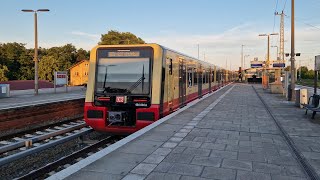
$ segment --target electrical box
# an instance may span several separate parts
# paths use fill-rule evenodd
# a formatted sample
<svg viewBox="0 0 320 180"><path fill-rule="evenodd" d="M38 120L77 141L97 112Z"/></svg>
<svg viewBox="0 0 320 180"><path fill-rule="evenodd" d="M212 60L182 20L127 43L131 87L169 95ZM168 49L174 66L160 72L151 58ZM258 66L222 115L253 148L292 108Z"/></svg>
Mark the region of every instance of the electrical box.
<svg viewBox="0 0 320 180"><path fill-rule="evenodd" d="M300 89L300 104L306 104L308 103L308 93L307 89ZM304 108L302 107L304 106L300 105L300 108Z"/></svg>
<svg viewBox="0 0 320 180"><path fill-rule="evenodd" d="M10 97L10 84L0 84L0 98L9 97Z"/></svg>

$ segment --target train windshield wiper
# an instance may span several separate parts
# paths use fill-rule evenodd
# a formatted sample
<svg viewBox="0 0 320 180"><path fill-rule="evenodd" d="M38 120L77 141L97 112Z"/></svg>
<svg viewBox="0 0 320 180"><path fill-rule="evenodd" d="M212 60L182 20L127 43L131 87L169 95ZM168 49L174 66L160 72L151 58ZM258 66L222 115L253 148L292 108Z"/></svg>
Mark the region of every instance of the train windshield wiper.
<svg viewBox="0 0 320 180"><path fill-rule="evenodd" d="M127 89L117 88L108 87L104 87L103 93L129 93L131 92Z"/></svg>
<svg viewBox="0 0 320 180"><path fill-rule="evenodd" d="M141 82L142 85L142 93L144 89L144 82L145 78L144 73L144 66L143 64L142 75L142 76L130 87L128 91L132 92L132 91L140 85Z"/></svg>

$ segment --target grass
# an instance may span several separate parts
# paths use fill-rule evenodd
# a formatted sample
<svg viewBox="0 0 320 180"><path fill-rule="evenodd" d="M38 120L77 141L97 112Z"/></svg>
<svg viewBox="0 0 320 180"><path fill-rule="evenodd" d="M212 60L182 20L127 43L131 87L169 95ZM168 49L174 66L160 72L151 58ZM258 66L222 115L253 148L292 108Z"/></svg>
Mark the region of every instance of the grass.
<svg viewBox="0 0 320 180"><path fill-rule="evenodd" d="M301 79L301 81L297 80L296 84L306 86L313 87L314 85L314 79ZM317 85L319 88L320 84L320 80L318 80Z"/></svg>

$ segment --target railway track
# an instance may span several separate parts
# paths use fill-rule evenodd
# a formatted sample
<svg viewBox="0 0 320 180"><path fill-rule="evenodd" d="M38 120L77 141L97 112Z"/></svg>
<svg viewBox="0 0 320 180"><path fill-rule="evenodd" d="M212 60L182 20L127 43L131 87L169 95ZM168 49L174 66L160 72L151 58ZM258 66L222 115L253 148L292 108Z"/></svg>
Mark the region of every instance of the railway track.
<svg viewBox="0 0 320 180"><path fill-rule="evenodd" d="M59 171L70 165L75 163L92 154L92 153L102 149L102 147L105 147L110 145L119 140L119 136L110 136L106 138L105 138L85 147L86 148L84 148L73 153L58 160L48 164L23 176L16 178L19 179L36 179L41 178L41 179L49 176L53 174L57 171Z"/></svg>
<svg viewBox="0 0 320 180"><path fill-rule="evenodd" d="M23 134L19 133L19 135L10 137L11 138L0 141L0 177L4 179L42 179L51 175L77 162L99 150L113 143L122 138L118 136L109 136L96 133L93 129L89 127L81 120L68 122L34 131Z"/></svg>
<svg viewBox="0 0 320 180"><path fill-rule="evenodd" d="M0 145L1 147L1 142L16 138L17 137L21 137L27 134L33 134L38 131L44 131L47 129L54 129L55 127L62 126L74 123L81 122L79 121L83 122L83 116L78 117L73 118L65 120L64 120L57 122L45 125L41 125L41 126L33 128L32 127L26 130L13 133L11 133L7 135L0 135ZM27 124L26 126L28 126Z"/></svg>
<svg viewBox="0 0 320 180"><path fill-rule="evenodd" d="M70 158L85 156L89 154L97 149L106 145L110 142L112 138L107 138L105 136L92 140L83 140L86 139L90 139L92 137L102 136L96 133L81 120L76 121L70 122L27 133L28 134L20 134L14 137L0 141L0 175L1 179L11 179L20 177L23 179L30 177L38 177L46 172L47 173L51 171L55 168L61 168L62 162L72 162ZM68 159L67 161L63 159Z"/></svg>
<svg viewBox="0 0 320 180"><path fill-rule="evenodd" d="M299 163L302 168L309 179L314 180L320 180L320 178L317 173L315 169L311 166L303 155L300 151L295 145L293 141L289 135L287 133L275 116L273 115L271 110L267 104L257 91L255 87L253 85L252 87L253 89L260 100L264 106L268 113L274 121L276 125L280 131L280 133L284 138L286 142L295 156Z"/></svg>
<svg viewBox="0 0 320 180"><path fill-rule="evenodd" d="M32 134L27 134L4 141L0 141L0 166L7 164L22 158L38 152L43 151L43 150L79 137L89 133L93 131L92 129L87 127L85 123L80 121L75 121L77 122L72 122L51 128L45 129L41 131L37 131Z"/></svg>

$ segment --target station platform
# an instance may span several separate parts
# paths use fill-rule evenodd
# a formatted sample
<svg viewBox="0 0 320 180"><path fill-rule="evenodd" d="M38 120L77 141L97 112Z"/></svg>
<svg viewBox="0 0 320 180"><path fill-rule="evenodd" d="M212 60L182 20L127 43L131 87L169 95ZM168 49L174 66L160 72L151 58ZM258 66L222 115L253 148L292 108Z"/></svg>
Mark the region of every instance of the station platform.
<svg viewBox="0 0 320 180"><path fill-rule="evenodd" d="M36 105L54 102L64 101L84 98L85 96L85 89L81 86L76 86L72 87L68 87L68 91L67 93L65 87L61 87L56 89L56 93L54 92L54 88L50 88L40 89L39 88L38 95L34 95L34 91L33 89L27 90L16 90L10 91L10 97L6 98L0 98L0 110L10 109L14 108L18 108L27 106Z"/></svg>
<svg viewBox="0 0 320 180"><path fill-rule="evenodd" d="M236 179L283 180L318 179L320 174L320 117L316 115L316 120L311 120L311 115L304 115L304 110L295 107L293 102L286 101L281 95L271 94L267 91L262 90L261 85L231 84L196 101L190 103L185 107L141 130L57 173L47 179L126 179L134 180L143 179L178 179L183 180L204 179Z"/></svg>

